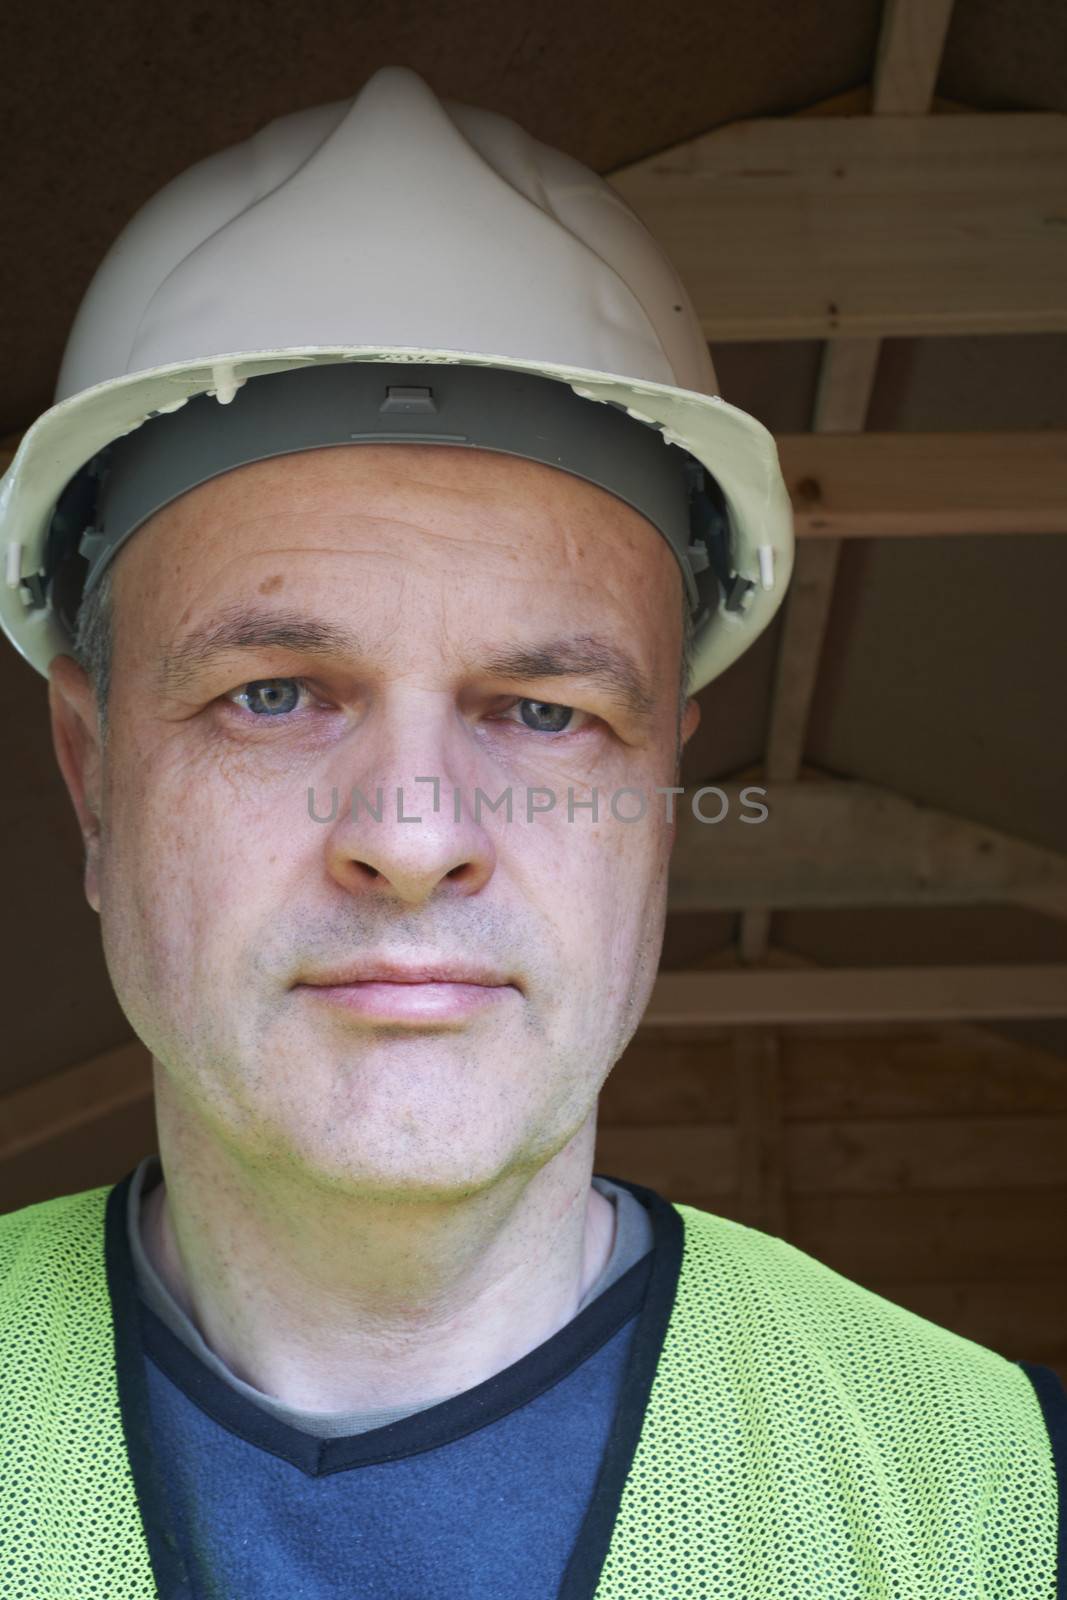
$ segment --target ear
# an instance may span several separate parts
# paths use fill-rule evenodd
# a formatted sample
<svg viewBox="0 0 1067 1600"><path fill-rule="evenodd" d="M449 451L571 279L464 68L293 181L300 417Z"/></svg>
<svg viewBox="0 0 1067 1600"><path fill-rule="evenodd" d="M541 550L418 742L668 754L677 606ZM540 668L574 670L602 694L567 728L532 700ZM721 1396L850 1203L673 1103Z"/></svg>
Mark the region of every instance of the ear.
<svg viewBox="0 0 1067 1600"><path fill-rule="evenodd" d="M687 702L683 716L680 731L680 744L684 746L700 724L701 710L699 702L694 698L690 698Z"/></svg>
<svg viewBox="0 0 1067 1600"><path fill-rule="evenodd" d="M694 698L690 698L686 703L678 728L678 733L675 750L673 785L680 786L682 773L682 751L685 744L695 731L699 724L701 714L700 705ZM669 846L672 850L678 826L677 811L673 805L667 813L672 819L668 824Z"/></svg>
<svg viewBox="0 0 1067 1600"><path fill-rule="evenodd" d="M95 691L84 669L70 656L58 656L51 664L49 678L49 701L53 742L58 763L73 804L85 847L84 893L93 910L100 911L99 868L102 756L102 741Z"/></svg>

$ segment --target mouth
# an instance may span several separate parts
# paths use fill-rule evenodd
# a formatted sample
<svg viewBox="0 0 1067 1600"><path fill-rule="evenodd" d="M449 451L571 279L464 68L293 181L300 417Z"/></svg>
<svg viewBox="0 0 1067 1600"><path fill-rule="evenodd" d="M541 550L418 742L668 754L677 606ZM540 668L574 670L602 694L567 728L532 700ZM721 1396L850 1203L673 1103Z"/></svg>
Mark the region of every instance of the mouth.
<svg viewBox="0 0 1067 1600"><path fill-rule="evenodd" d="M517 983L503 973L464 964L425 964L408 968L391 962L366 962L305 978L294 986L316 1003L369 1022L420 1025L460 1024L522 993Z"/></svg>

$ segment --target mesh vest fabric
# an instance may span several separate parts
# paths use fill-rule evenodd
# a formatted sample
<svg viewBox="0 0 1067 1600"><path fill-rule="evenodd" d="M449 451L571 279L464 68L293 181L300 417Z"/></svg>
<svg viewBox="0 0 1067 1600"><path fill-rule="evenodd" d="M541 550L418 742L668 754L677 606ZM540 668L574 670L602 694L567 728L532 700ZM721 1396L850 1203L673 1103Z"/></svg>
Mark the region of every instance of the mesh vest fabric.
<svg viewBox="0 0 1067 1600"><path fill-rule="evenodd" d="M586 1588L576 1572L563 1592L596 1600L1013 1600L1055 1600L1058 1497L1051 1445L1033 1385L1020 1367L869 1292L783 1241L679 1203L684 1242L677 1290L618 1504L607 1507L603 1552ZM115 1365L114 1330L105 1261L104 1222L108 1188L41 1203L0 1219L0 1600L153 1600L157 1592L127 1452Z"/></svg>

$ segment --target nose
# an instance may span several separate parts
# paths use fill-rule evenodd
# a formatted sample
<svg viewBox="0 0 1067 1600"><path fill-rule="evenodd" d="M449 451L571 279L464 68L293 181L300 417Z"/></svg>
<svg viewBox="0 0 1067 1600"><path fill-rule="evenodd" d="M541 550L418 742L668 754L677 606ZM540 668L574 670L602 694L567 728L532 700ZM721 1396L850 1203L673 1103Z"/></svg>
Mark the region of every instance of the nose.
<svg viewBox="0 0 1067 1600"><path fill-rule="evenodd" d="M398 699L353 734L353 746L360 754L330 781L336 789L336 816L328 828L325 843L328 873L346 892L388 898L414 906L444 892L457 897L476 894L491 878L497 859L496 843L484 819L494 813L474 804L478 775L477 753L446 696Z"/></svg>

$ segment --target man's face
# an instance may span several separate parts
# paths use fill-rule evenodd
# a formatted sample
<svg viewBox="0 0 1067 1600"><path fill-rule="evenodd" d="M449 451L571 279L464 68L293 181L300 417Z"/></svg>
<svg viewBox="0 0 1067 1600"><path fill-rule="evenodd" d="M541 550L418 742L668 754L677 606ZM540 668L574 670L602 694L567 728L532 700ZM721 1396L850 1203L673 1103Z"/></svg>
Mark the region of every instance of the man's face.
<svg viewBox="0 0 1067 1600"><path fill-rule="evenodd" d="M100 911L106 957L120 1004L164 1071L169 1091L234 1152L354 1193L456 1196L548 1160L580 1130L647 1003L661 948L671 830L659 786L674 784L680 631L678 567L665 541L635 512L608 493L551 468L480 450L366 445L310 451L241 468L184 495L142 528L114 563L115 639L107 753L86 759L88 799L99 828L88 830L87 894ZM368 963L475 967L493 986L402 989L351 982ZM644 821L617 821L610 800L625 788L645 796ZM620 817L639 811L638 795L617 797ZM490 805L510 789L513 815ZM566 676L548 673L571 654Z"/></svg>

